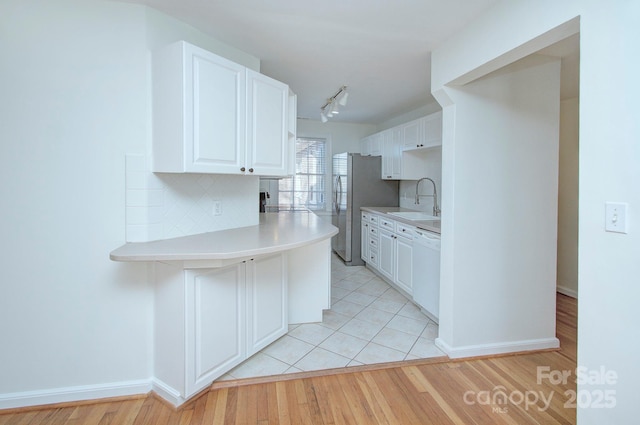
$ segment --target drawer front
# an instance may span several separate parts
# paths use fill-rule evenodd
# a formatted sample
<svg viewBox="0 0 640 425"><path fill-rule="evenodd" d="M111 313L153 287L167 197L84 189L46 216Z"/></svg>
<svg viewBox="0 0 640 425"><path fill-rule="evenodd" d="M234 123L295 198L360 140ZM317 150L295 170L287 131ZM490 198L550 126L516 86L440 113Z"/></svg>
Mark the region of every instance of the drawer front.
<svg viewBox="0 0 640 425"><path fill-rule="evenodd" d="M368 263L372 266L377 268L378 266L378 253L377 249L370 249L369 254L369 259Z"/></svg>
<svg viewBox="0 0 640 425"><path fill-rule="evenodd" d="M387 229L393 231L395 231L395 222L386 218L380 218L379 221L379 227Z"/></svg>
<svg viewBox="0 0 640 425"><path fill-rule="evenodd" d="M370 226L369 229L369 237L372 238L378 238L378 229L379 228Z"/></svg>
<svg viewBox="0 0 640 425"><path fill-rule="evenodd" d="M378 226L379 221L379 217L376 215L369 215L369 223L372 225Z"/></svg>
<svg viewBox="0 0 640 425"><path fill-rule="evenodd" d="M413 234L416 228L413 226L407 225L403 223L397 222L396 223L395 233L400 236L410 239L413 239Z"/></svg>
<svg viewBox="0 0 640 425"><path fill-rule="evenodd" d="M377 249L378 247L378 240L377 236L375 237L373 237L369 238L369 247Z"/></svg>
<svg viewBox="0 0 640 425"><path fill-rule="evenodd" d="M367 223L369 222L370 214L368 213L363 212L362 214L361 212L361 218L363 223Z"/></svg>

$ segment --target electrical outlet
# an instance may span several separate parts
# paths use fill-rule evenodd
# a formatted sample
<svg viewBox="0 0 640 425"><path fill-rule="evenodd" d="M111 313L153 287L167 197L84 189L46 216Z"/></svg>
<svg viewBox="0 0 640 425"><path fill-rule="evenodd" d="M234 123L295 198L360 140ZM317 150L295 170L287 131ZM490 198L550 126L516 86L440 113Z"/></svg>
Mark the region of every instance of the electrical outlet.
<svg viewBox="0 0 640 425"><path fill-rule="evenodd" d="M628 204L624 203L605 202L605 230L609 232L627 233L627 210Z"/></svg>
<svg viewBox="0 0 640 425"><path fill-rule="evenodd" d="M217 200L214 200L213 203L213 215L216 216L220 216L222 213L222 205L221 201Z"/></svg>

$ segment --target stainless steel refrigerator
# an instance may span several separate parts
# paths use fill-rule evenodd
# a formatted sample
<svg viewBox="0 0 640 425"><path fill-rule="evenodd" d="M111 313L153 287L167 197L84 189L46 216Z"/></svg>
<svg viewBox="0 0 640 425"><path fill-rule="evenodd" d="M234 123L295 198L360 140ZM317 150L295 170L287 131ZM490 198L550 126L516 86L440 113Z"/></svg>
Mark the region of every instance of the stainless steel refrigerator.
<svg viewBox="0 0 640 425"><path fill-rule="evenodd" d="M342 153L333 155L332 171L333 179L333 202L332 222L340 231L332 240L332 249L349 265L363 265L364 263L361 258L361 214L360 208L368 206L377 207L391 207L399 205L399 181L381 180L381 156L362 156L356 153Z"/></svg>

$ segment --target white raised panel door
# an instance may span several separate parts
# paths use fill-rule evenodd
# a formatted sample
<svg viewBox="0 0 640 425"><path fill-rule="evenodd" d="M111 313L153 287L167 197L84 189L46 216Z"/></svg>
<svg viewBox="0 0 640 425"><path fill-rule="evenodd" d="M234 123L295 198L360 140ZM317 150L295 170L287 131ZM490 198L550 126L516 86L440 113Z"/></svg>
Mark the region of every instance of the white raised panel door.
<svg viewBox="0 0 640 425"><path fill-rule="evenodd" d="M186 119L192 118L192 125L187 125L187 139L193 142L186 145L186 171L194 172L239 173L245 156L245 127L245 68L232 62L192 46L188 46L189 55L186 64ZM194 131L189 138L188 131L191 127Z"/></svg>
<svg viewBox="0 0 640 425"><path fill-rule="evenodd" d="M186 398L196 393L241 362L246 358L246 342L245 338L246 314L245 264L240 264L220 269L186 270L186 306L185 310L186 348L185 352L186 362Z"/></svg>
<svg viewBox="0 0 640 425"><path fill-rule="evenodd" d="M412 294L413 270L413 248L411 240L400 237L396 237L395 241L396 245L395 254L395 283L409 294Z"/></svg>
<svg viewBox="0 0 640 425"><path fill-rule="evenodd" d="M382 168L381 173L382 179L394 179L394 162L394 143L393 134L392 130L386 130L382 132L382 160L381 158Z"/></svg>
<svg viewBox="0 0 640 425"><path fill-rule="evenodd" d="M383 133L377 133L371 136L370 137L370 151L369 151L371 156L381 156L382 152L383 138Z"/></svg>
<svg viewBox="0 0 640 425"><path fill-rule="evenodd" d="M436 113L429 115L424 118L424 147L431 147L438 146L442 145L442 112L436 112Z"/></svg>
<svg viewBox="0 0 640 425"><path fill-rule="evenodd" d="M394 281L395 273L395 236L391 232L381 229L379 230L378 249L378 271L392 281Z"/></svg>
<svg viewBox="0 0 640 425"><path fill-rule="evenodd" d="M423 143L422 141L424 122L423 118L406 123L401 126L402 130L402 136L404 149L415 149L420 148Z"/></svg>
<svg viewBox="0 0 640 425"><path fill-rule="evenodd" d="M288 329L287 282L287 268L286 263L287 257L284 253L272 256L260 258L246 262L247 270L247 355L250 356L262 349L286 333Z"/></svg>
<svg viewBox="0 0 640 425"><path fill-rule="evenodd" d="M244 162L246 79L245 67L197 47L181 41L170 45L153 54L153 171L164 172L240 173L240 164Z"/></svg>
<svg viewBox="0 0 640 425"><path fill-rule="evenodd" d="M251 174L267 176L283 176L287 174L288 158L287 154L288 134L288 113L289 89L287 85L254 71L247 69L247 119L246 174Z"/></svg>
<svg viewBox="0 0 640 425"><path fill-rule="evenodd" d="M360 152L362 156L369 156L371 155L370 151L370 147L371 141L370 136L363 138L360 141Z"/></svg>
<svg viewBox="0 0 640 425"><path fill-rule="evenodd" d="M402 170L403 166L402 159L402 153L403 149L402 140L402 129L398 127L391 128L392 146L391 169L391 173L394 179L401 179L402 175Z"/></svg>

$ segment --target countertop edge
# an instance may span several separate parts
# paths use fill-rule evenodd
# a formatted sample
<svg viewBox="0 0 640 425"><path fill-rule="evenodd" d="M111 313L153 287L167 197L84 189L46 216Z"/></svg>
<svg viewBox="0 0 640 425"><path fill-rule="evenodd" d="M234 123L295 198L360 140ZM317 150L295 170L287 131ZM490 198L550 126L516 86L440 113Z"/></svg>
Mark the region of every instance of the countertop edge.
<svg viewBox="0 0 640 425"><path fill-rule="evenodd" d="M126 243L110 252L111 261L126 262L185 261L240 260L248 257L266 255L298 248L316 243L332 237L338 233L338 228L311 213L275 213L262 216L258 225L223 230L155 241ZM233 238L236 245L226 250L227 243L220 241Z"/></svg>
<svg viewBox="0 0 640 425"><path fill-rule="evenodd" d="M404 212L415 211L407 208L397 207L386 207L364 206L360 208L360 210L382 215L386 215L389 219L413 226L421 229L439 234L441 234L441 230L439 226L434 226L434 220L411 220L389 214L389 212Z"/></svg>

